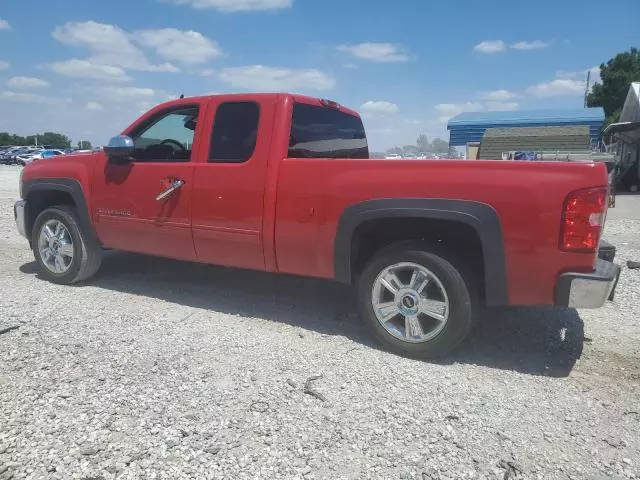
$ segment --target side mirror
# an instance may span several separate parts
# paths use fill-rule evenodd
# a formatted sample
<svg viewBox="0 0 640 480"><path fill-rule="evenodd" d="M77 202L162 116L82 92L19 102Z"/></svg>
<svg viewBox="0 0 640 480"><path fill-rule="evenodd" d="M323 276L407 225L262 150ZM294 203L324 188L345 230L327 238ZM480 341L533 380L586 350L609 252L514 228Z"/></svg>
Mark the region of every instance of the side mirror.
<svg viewBox="0 0 640 480"><path fill-rule="evenodd" d="M121 135L111 138L107 146L103 148L108 157L110 162L117 163L126 163L130 161L135 149L134 141L128 136Z"/></svg>

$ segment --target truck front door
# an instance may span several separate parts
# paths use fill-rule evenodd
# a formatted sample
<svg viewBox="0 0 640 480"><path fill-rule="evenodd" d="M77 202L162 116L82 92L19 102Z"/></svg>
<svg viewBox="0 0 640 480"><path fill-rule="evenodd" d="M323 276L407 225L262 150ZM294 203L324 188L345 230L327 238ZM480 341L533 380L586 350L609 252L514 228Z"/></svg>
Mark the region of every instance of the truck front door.
<svg viewBox="0 0 640 480"><path fill-rule="evenodd" d="M194 164L199 151L199 139L201 135L196 134L203 112L198 104L183 103L152 113L127 134L134 140L135 152L131 161L122 164L110 163L105 155L101 155L95 171L93 212L96 231L100 240L106 247L194 261L196 257L191 233L192 193L194 185Z"/></svg>

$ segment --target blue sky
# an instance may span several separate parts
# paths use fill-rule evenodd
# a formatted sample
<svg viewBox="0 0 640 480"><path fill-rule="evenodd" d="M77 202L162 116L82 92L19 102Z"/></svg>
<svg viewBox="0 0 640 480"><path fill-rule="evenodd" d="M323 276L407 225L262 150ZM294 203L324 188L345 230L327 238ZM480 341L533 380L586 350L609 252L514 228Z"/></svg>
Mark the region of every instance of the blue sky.
<svg viewBox="0 0 640 480"><path fill-rule="evenodd" d="M379 150L414 142L418 133L447 138L446 120L461 111L581 107L586 72L617 53L638 44L637 14L637 0L617 0L609 5L589 0L541 0L529 2L499 0L434 2L427 0L164 0L23 0L0 3L0 130L24 134L48 130L64 132L74 140L87 139L101 145L152 105L175 96L244 91L292 91L333 99L362 112L373 149Z"/></svg>

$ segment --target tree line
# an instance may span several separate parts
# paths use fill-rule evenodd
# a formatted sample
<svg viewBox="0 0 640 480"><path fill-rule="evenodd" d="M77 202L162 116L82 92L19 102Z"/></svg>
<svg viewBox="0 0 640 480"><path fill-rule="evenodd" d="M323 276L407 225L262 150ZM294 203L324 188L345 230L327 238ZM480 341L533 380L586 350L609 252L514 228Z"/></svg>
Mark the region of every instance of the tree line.
<svg viewBox="0 0 640 480"><path fill-rule="evenodd" d="M603 107L606 117L606 124L618 122L631 82L640 82L640 51L636 48L631 48L629 51L620 53L615 56L607 62L600 65L600 73L601 81L595 84L591 92L587 98L587 105L590 107Z"/></svg>
<svg viewBox="0 0 640 480"><path fill-rule="evenodd" d="M72 143L69 137L60 133L50 132L46 132L39 134L24 136L13 134L6 132L0 132L0 146L25 146L46 145L58 149L66 149L71 148ZM77 144L77 148L84 149L93 149L90 141L79 141Z"/></svg>
<svg viewBox="0 0 640 480"><path fill-rule="evenodd" d="M395 147L390 149L385 153L394 154L399 154L405 156L411 156L423 153L440 155L445 154L451 154L448 142L439 138L435 138L432 142L429 142L428 137L423 134L418 136L414 145L405 145L401 147Z"/></svg>

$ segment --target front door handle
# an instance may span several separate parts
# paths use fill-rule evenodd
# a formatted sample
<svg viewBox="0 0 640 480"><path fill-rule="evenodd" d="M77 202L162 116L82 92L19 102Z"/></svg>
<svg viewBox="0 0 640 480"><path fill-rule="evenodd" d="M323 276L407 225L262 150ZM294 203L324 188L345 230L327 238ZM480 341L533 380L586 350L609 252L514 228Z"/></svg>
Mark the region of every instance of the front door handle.
<svg viewBox="0 0 640 480"><path fill-rule="evenodd" d="M156 201L161 201L167 198L183 186L186 183L182 180L178 179L172 182L168 188L159 194L155 197Z"/></svg>

